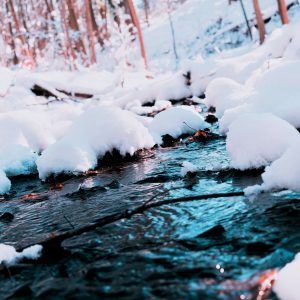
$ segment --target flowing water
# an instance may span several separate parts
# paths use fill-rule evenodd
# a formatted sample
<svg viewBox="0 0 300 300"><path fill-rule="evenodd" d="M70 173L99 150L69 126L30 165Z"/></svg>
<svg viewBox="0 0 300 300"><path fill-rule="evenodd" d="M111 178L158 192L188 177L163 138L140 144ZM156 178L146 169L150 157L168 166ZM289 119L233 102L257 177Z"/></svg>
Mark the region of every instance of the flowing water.
<svg viewBox="0 0 300 300"><path fill-rule="evenodd" d="M66 240L62 244L66 251L59 255L49 252L38 261L26 261L9 268L3 267L0 272L0 298L39 299L245 299L256 299L262 272L285 265L300 248L300 203L298 194L287 192L260 195L255 199L240 197L217 198L169 204L147 210L128 219L123 219ZM205 143L181 143L175 147L155 150L145 158L136 161L118 164L101 169L97 173L63 180L60 189L52 189L49 183L41 183L36 177L20 177L13 180L14 195L0 202L0 220L1 242L12 244L18 249L84 226L102 217L134 208L141 205L156 195L155 201L162 199L205 194L241 191L244 187L261 182L259 172L238 172L230 169L224 138L217 138ZM200 169L197 178L183 179L179 176L183 161L190 161ZM270 295L268 299L276 299L275 295Z"/></svg>

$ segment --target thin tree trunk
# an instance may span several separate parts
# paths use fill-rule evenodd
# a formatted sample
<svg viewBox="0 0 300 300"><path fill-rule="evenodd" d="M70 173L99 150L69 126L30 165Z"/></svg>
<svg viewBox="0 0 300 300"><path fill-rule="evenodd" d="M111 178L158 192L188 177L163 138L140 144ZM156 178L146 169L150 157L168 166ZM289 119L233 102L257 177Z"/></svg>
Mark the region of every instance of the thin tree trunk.
<svg viewBox="0 0 300 300"><path fill-rule="evenodd" d="M94 34L97 38L98 42L102 48L104 46L104 42L101 36L96 20L92 3L92 1L89 1L89 9L91 18L91 22L92 28Z"/></svg>
<svg viewBox="0 0 300 300"><path fill-rule="evenodd" d="M76 55L72 46L71 40L70 38L68 25L67 21L66 16L65 2L63 0L59 0L61 1L60 6L60 11L62 20L62 24L64 28L65 34L65 51L64 49L65 57L71 59L71 63L70 66L75 68L75 63Z"/></svg>
<svg viewBox="0 0 300 300"><path fill-rule="evenodd" d="M142 32L139 20L132 0L127 0L128 7L130 11L130 16L131 14L132 21L135 26L137 30L139 41L141 53L142 59L143 57L145 69L148 69L148 67L146 53Z"/></svg>
<svg viewBox="0 0 300 300"><path fill-rule="evenodd" d="M265 30L265 26L261 11L258 0L253 0L253 3L256 17L258 29L259 31L260 40L260 44L262 44L264 42L265 38L265 34L266 34Z"/></svg>
<svg viewBox="0 0 300 300"><path fill-rule="evenodd" d="M278 4L279 14L280 12L281 20L282 24L288 24L289 22L288 14L286 5L285 0L277 0Z"/></svg>
<svg viewBox="0 0 300 300"><path fill-rule="evenodd" d="M144 5L145 17L147 25L149 26L149 0L144 0Z"/></svg>
<svg viewBox="0 0 300 300"><path fill-rule="evenodd" d="M30 47L24 35L21 30L21 26L15 10L13 0L8 0L8 6L15 24L15 29L18 36L21 41L23 50L26 57L27 56L30 60L31 58L32 63L34 63L34 59L32 53L32 52L30 49Z"/></svg>
<svg viewBox="0 0 300 300"><path fill-rule="evenodd" d="M89 40L90 56L90 60L91 64L97 63L96 62L96 54L95 47L93 30L92 21L90 10L90 0L85 0L86 21L88 38Z"/></svg>
<svg viewBox="0 0 300 300"><path fill-rule="evenodd" d="M79 34L80 31L79 26L77 20L76 12L75 12L73 0L67 0L66 2L67 4L69 16L68 18L71 29ZM85 56L86 54L86 50L83 42L81 38L80 37L76 37L75 44L76 51L79 53L84 53Z"/></svg>

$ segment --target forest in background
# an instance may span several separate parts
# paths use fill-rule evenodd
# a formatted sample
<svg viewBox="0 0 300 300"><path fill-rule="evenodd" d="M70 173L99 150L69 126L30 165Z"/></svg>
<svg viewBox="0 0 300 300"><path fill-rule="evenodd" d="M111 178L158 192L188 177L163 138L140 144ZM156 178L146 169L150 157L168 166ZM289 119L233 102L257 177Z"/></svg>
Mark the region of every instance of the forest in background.
<svg viewBox="0 0 300 300"><path fill-rule="evenodd" d="M147 66L146 52L143 41L141 26L149 24L150 15L176 7L183 0L172 0L154 1L145 0L136 3L132 0L39 0L35 1L11 0L4 0L0 5L0 53L1 65L6 66L19 65L23 67L32 68L45 63L60 60L71 69L75 69L79 66L87 67L96 63L100 59L101 53L108 52L111 58L117 65L122 60L126 60L126 52L133 42L138 38L144 65Z"/></svg>

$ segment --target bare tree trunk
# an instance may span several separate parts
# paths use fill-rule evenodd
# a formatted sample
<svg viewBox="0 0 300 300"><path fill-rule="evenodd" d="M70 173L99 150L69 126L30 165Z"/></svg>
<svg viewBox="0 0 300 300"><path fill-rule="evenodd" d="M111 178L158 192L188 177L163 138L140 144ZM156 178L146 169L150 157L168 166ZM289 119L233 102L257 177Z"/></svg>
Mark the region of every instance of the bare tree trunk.
<svg viewBox="0 0 300 300"><path fill-rule="evenodd" d="M277 0L278 4L279 14L280 12L281 20L282 24L288 24L289 22L288 14L286 5L285 0Z"/></svg>
<svg viewBox="0 0 300 300"><path fill-rule="evenodd" d="M138 17L136 13L134 5L132 1L133 0L129 0L125 1L127 2L132 20L137 30L139 41L141 53L142 59L143 57L145 69L148 69L148 67L146 53L142 32Z"/></svg>
<svg viewBox="0 0 300 300"><path fill-rule="evenodd" d="M89 9L91 18L91 22L92 28L94 34L97 38L98 42L102 48L104 46L104 42L101 36L100 31L97 24L96 20L92 3L92 1L89 1Z"/></svg>
<svg viewBox="0 0 300 300"><path fill-rule="evenodd" d="M90 0L85 0L86 21L88 38L89 40L90 56L90 60L91 64L97 63L96 62L96 54L95 47L93 30L91 13L90 10Z"/></svg>
<svg viewBox="0 0 300 300"><path fill-rule="evenodd" d="M149 0L144 0L144 6L145 16L146 22L148 25L149 27Z"/></svg>
<svg viewBox="0 0 300 300"><path fill-rule="evenodd" d="M69 16L68 18L71 29L79 34L80 30L79 31L79 26L77 20L76 12L75 12L73 0L67 0L66 2L67 4ZM81 38L80 37L76 37L75 44L76 51L79 53L82 53L86 55L86 50L83 42Z"/></svg>
<svg viewBox="0 0 300 300"><path fill-rule="evenodd" d="M258 29L259 31L260 40L260 44L262 44L264 42L265 38L265 34L266 34L265 30L265 26L261 11L258 0L253 0L253 3L256 17Z"/></svg>
<svg viewBox="0 0 300 300"><path fill-rule="evenodd" d="M65 56L66 58L70 58L71 59L71 63L70 65L75 68L75 65L76 55L72 46L71 40L70 38L68 25L67 21L66 16L65 2L62 0L60 0L60 11L62 20L62 24L64 28L65 34L65 52L64 50Z"/></svg>
<svg viewBox="0 0 300 300"><path fill-rule="evenodd" d="M21 30L21 26L15 10L13 0L8 0L8 6L15 24L15 29L18 36L21 41L24 54L30 59L31 59L32 63L34 63L34 60L32 52L30 49L30 47L24 35Z"/></svg>

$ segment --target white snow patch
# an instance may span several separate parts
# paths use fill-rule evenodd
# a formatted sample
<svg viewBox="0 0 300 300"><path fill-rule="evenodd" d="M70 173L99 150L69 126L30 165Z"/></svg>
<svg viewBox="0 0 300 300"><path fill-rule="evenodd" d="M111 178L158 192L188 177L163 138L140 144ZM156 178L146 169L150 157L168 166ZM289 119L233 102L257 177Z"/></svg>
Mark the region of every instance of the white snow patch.
<svg viewBox="0 0 300 300"><path fill-rule="evenodd" d="M198 171L198 167L191 163L192 162L184 161L182 164L181 172L181 176L184 177L189 173L196 173Z"/></svg>
<svg viewBox="0 0 300 300"><path fill-rule="evenodd" d="M3 96L1 97L5 96L9 89L9 88L13 81L15 74L10 70L6 68L2 67L0 67L0 97Z"/></svg>
<svg viewBox="0 0 300 300"><path fill-rule="evenodd" d="M263 187L266 189L289 189L295 191L300 191L300 159L299 155L300 151L300 141L288 149L286 151L279 159L275 161L268 167L267 167L265 171L262 175L263 182Z"/></svg>
<svg viewBox="0 0 300 300"><path fill-rule="evenodd" d="M277 276L273 289L279 298L279 299L284 300L299 300L300 290L299 280L300 272L300 253L298 253L293 261L289 263L284 267L280 270Z"/></svg>
<svg viewBox="0 0 300 300"><path fill-rule="evenodd" d="M43 247L40 245L36 245L29 247L25 249L21 252L17 252L15 248L12 246L4 244L0 244L0 264L3 263L10 265L18 262L23 259L29 259L34 260L39 258L42 252Z"/></svg>
<svg viewBox="0 0 300 300"><path fill-rule="evenodd" d="M96 167L98 159L102 157L105 153L110 152L114 149L118 150L123 157L127 154L132 155L139 149L150 148L154 146L154 141L147 128L142 125L132 113L115 107L101 106L90 109L82 114L74 123L66 135L53 145L47 148L37 160L37 165L40 178L44 179L51 174L83 172Z"/></svg>
<svg viewBox="0 0 300 300"><path fill-rule="evenodd" d="M2 195L6 193L10 190L11 186L11 182L10 181L7 177L5 173L0 169L0 195Z"/></svg>
<svg viewBox="0 0 300 300"><path fill-rule="evenodd" d="M267 113L265 114L243 114L230 125L227 137L227 150L232 161L231 163L233 167L242 170L254 168L258 168L269 165L272 162L277 159L292 145L298 141L300 141L300 136L297 130L287 122L271 114Z"/></svg>
<svg viewBox="0 0 300 300"><path fill-rule="evenodd" d="M167 135L167 134L175 138L185 134L193 133L198 130L210 127L210 125L204 121L203 117L192 107L186 106L176 106L168 109L162 112L158 113L150 124L149 129L154 138L155 142L158 144L162 144L162 136Z"/></svg>
<svg viewBox="0 0 300 300"><path fill-rule="evenodd" d="M225 110L235 107L241 104L245 101L244 98L247 97L250 92L242 85L231 79L227 78L220 77L211 81L208 85L205 93L206 95L205 103L208 107L211 106L216 108L216 116L219 118L223 116Z"/></svg>
<svg viewBox="0 0 300 300"><path fill-rule="evenodd" d="M28 175L36 171L36 166L35 162L37 158L37 154L27 147L20 145L15 144L11 144L0 148L0 167L6 174L8 176Z"/></svg>

